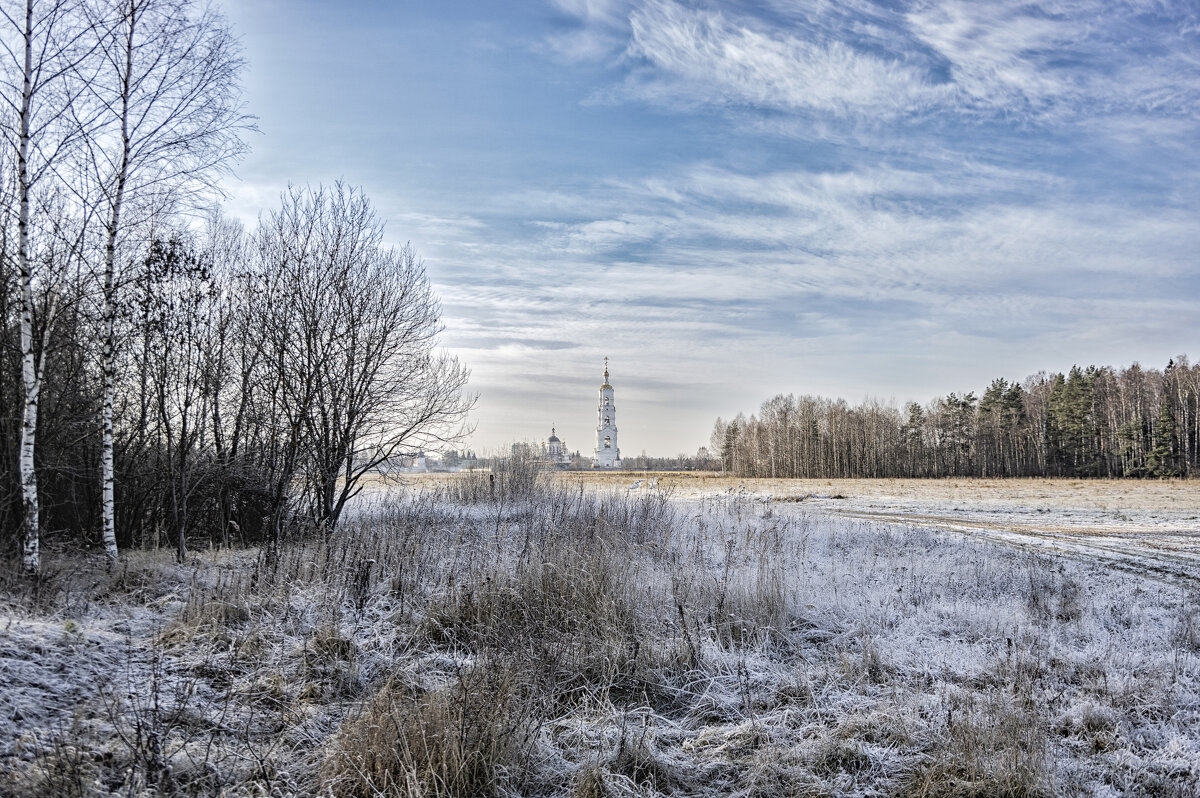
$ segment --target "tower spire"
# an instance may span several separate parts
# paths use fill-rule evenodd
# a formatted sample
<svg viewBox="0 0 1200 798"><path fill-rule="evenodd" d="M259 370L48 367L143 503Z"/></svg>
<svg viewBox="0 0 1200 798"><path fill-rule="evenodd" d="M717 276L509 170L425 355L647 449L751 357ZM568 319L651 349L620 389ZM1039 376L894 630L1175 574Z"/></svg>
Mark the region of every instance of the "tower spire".
<svg viewBox="0 0 1200 798"><path fill-rule="evenodd" d="M604 383L600 386L598 400L596 436L596 446L593 457L593 468L621 468L621 459L617 441L616 410L613 387L609 382L609 359L606 355L604 359Z"/></svg>

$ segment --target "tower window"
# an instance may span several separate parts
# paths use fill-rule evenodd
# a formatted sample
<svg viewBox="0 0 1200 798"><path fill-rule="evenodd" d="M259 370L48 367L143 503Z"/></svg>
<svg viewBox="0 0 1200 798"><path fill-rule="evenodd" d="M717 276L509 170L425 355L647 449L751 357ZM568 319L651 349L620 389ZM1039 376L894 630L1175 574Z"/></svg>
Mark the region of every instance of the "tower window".
<svg viewBox="0 0 1200 798"><path fill-rule="evenodd" d="M605 415L604 420L604 424L607 425L611 424L611 421L610 416Z"/></svg>
<svg viewBox="0 0 1200 798"><path fill-rule="evenodd" d="M611 436L606 436L604 440L604 449L611 449Z"/></svg>

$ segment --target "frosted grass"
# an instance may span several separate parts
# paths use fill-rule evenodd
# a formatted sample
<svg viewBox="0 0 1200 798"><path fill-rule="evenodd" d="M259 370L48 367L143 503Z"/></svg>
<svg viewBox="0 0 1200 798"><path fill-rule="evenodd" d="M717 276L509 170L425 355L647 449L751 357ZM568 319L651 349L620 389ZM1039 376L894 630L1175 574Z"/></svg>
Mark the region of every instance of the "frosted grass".
<svg viewBox="0 0 1200 798"><path fill-rule="evenodd" d="M432 490L360 509L331 541L292 546L270 569L252 552L213 553L184 568L145 554L122 576L85 578L54 601L10 603L0 640L0 663L8 680L1 707L18 733L0 753L12 792L31 794L77 769L83 784L209 794L204 778L245 792L358 795L344 743L385 684L418 702L462 688L465 674L512 670L531 736L505 745L474 784L498 795L1191 795L1200 793L1200 590L1187 576L1121 571L1080 551L1035 550L947 530L847 518L735 491L684 502L655 491L605 493L544 484L523 498L456 504ZM159 683L166 716L183 713L187 723L160 722L162 762L154 766L111 733L146 712L126 687L151 682ZM395 769L418 794L455 794L452 780L428 780L429 756L396 760ZM89 753L75 766L63 750Z"/></svg>

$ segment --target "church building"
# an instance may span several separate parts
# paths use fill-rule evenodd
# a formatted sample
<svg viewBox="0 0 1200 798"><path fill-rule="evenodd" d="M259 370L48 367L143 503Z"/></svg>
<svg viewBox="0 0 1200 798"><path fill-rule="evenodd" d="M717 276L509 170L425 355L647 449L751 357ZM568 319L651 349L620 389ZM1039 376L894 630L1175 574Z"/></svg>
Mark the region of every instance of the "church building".
<svg viewBox="0 0 1200 798"><path fill-rule="evenodd" d="M538 459L542 465L557 468L567 468L571 463L572 458L567 448L565 442L557 436L556 430L553 426L551 435L546 443L542 444L540 457Z"/></svg>
<svg viewBox="0 0 1200 798"><path fill-rule="evenodd" d="M614 396L614 390L609 381L608 358L605 359L604 381L599 390L597 438L593 459L593 468L622 468L622 462L618 445Z"/></svg>

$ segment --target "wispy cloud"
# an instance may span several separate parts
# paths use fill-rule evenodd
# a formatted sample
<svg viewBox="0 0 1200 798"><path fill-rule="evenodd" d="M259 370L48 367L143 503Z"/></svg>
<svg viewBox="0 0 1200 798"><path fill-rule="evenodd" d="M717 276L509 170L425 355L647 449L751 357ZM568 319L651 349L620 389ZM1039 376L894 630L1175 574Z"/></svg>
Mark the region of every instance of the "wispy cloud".
<svg viewBox="0 0 1200 798"><path fill-rule="evenodd" d="M561 61L572 63L591 60L606 60L612 57L624 47L628 26L628 16L631 6L630 0L551 0L550 5L574 23L566 27L557 29L547 37L545 44L548 52Z"/></svg>
<svg viewBox="0 0 1200 798"><path fill-rule="evenodd" d="M898 115L942 101L946 88L933 82L925 69L915 68L899 60L866 53L839 39L813 40L732 19L721 12L697 11L666 0L647 4L631 13L628 55L650 67L634 70L621 90L626 95L652 101L686 101L789 110L808 109L839 114L862 113Z"/></svg>
<svg viewBox="0 0 1200 798"><path fill-rule="evenodd" d="M947 383L947 371L904 373L898 365L934 348L960 370L962 352L988 353L994 369L1019 359L1008 349L1013 343L1073 360L1091 356L1111 358L1114 346L1093 334L1098 318L1111 330L1143 330L1142 346L1169 329L1142 322L1155 306L1188 312L1178 293L1197 293L1193 254L1200 242L1194 215L1186 211L1140 210L1113 204L1008 197L1015 186L1056 186L1058 179L966 163L956 176L877 166L840 172L785 171L755 176L706 165L616 186L607 181L572 204L572 215L594 213L584 220L541 219L540 234L527 246L525 280L477 291L462 305L488 308L476 333L454 337L490 369L556 367L586 373L600 346L644 375L677 380L682 392L698 372L712 376L708 395L743 402L736 386L774 384L772 373L807 374L836 351L875 368L873 384L925 399L930 387ZM525 348L515 350L496 335L525 336Z"/></svg>
<svg viewBox="0 0 1200 798"><path fill-rule="evenodd" d="M593 98L609 102L632 100L675 107L704 105L765 111L806 112L880 120L914 113L968 115L1034 122L1083 121L1091 117L1152 112L1195 121L1200 110L1200 66L1194 5L1181 2L1112 2L1108 0L1060 0L1043 4L1012 0L982 3L959 0L932 0L902 4L899 10L869 2L804 4L803 10L781 4L774 15L729 3L714 11L668 0L648 0L640 3L603 3L603 13L583 4L562 3L564 11L577 13L582 30L604 35L606 57L614 40L625 36L628 73L623 83L599 91Z"/></svg>
<svg viewBox="0 0 1200 798"><path fill-rule="evenodd" d="M966 3L960 0L942 0L917 6L905 17L914 35L949 64L951 77L964 102L980 109L1061 122L1097 115L1150 112L1195 119L1200 108L1200 64L1197 60L1197 39L1177 27L1180 17L1196 19L1196 6L1184 3L1148 3L1083 0L1038 4L1015 2Z"/></svg>
<svg viewBox="0 0 1200 798"><path fill-rule="evenodd" d="M312 132L234 192L233 212L248 216L273 205L286 181L342 176L364 185L389 223L388 236L417 248L443 301L447 343L470 364L480 393L478 445L547 433L552 421L573 446L587 447L594 375L609 354L634 447L662 453L702 443L714 416L749 409L775 390L919 399L1077 362L1116 363L1174 355L1200 332L1200 151L1200 7L1192 0L547 0L542 6L478 4L465 20L461 4L392 4L423 31L375 84L324 61L304 86L355 86L379 117L354 121L354 139L319 134L346 129L345 104L307 104L275 130ZM300 163L312 172L280 175L276 167ZM273 34L278 14L261 15ZM291 55L291 37L275 45Z"/></svg>
<svg viewBox="0 0 1200 798"><path fill-rule="evenodd" d="M498 260L523 257L527 267L519 286L495 286L507 310L488 319L516 337L523 326L576 343L552 354L555 363L585 370L597 347L685 395L693 386L727 411L751 407L771 389L924 399L936 391L972 389L999 373L1014 379L1036 368L1080 361L1119 362L1182 346L1163 314L1198 322L1185 297L1200 296L1194 253L1200 250L1195 142L1200 130L1200 39L1195 6L1181 2L1121 0L842 2L691 3L680 0L626 0L596 3L560 1L557 8L575 23L555 39L573 57L620 68L586 100L609 107L630 105L716 125L731 135L724 155L655 169L636 179L598 175L572 192L529 187L504 198L525 215L523 253L497 253ZM551 353L534 349L502 356L533 371Z"/></svg>

